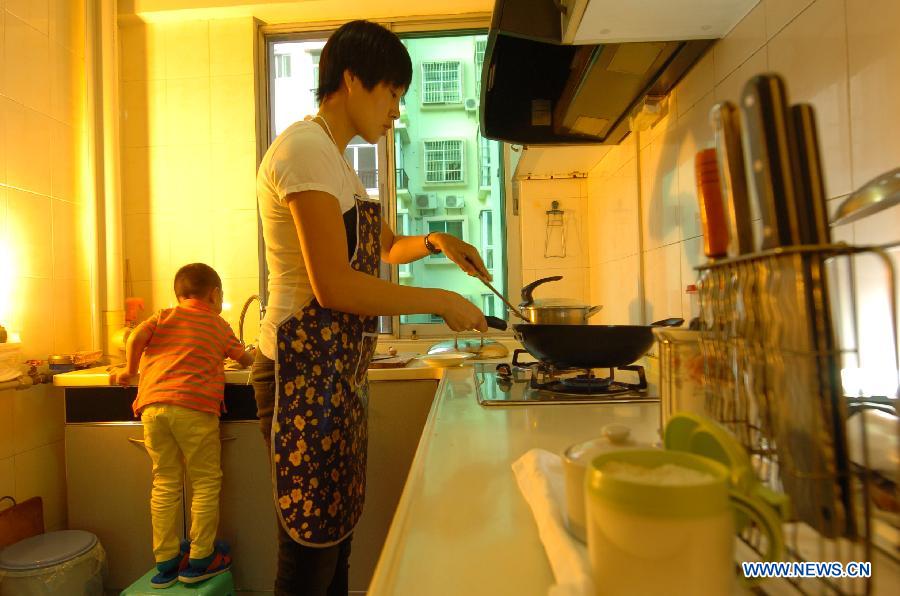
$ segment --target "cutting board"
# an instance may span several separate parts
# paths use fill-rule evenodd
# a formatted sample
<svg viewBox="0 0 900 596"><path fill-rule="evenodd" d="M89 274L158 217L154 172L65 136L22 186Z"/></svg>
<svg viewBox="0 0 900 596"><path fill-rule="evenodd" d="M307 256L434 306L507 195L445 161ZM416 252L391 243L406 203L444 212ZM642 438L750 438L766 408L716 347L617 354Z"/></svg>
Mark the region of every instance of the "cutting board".
<svg viewBox="0 0 900 596"><path fill-rule="evenodd" d="M403 368L414 358L417 356L417 353L399 353L395 356L384 359L373 360L368 367L371 369ZM374 358L384 357L383 353L382 355L376 355Z"/></svg>
<svg viewBox="0 0 900 596"><path fill-rule="evenodd" d="M0 511L0 549L24 539L44 532L42 501L41 497L33 497L18 504Z"/></svg>

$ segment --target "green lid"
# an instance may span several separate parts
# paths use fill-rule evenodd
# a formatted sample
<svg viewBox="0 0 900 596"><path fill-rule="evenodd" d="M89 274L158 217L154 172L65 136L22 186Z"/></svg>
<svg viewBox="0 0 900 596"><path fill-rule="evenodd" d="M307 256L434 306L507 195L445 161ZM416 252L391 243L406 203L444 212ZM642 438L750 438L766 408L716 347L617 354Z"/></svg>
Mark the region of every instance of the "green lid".
<svg viewBox="0 0 900 596"><path fill-rule="evenodd" d="M728 469L713 460L683 452L639 449L613 452L600 455L593 459L585 477L588 499L597 499L620 510L640 515L667 517L699 517L712 515L729 510ZM643 468L653 469L669 464L705 473L710 476L709 481L680 484L659 484L629 477L610 470L612 463L622 463Z"/></svg>

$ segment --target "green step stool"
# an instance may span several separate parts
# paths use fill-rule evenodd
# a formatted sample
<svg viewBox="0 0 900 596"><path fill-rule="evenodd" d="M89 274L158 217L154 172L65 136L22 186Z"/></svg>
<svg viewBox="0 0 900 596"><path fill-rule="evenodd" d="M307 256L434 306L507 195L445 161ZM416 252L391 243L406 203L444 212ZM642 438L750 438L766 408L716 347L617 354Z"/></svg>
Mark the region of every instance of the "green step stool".
<svg viewBox="0 0 900 596"><path fill-rule="evenodd" d="M179 582L167 588L153 588L150 583L151 578L158 572L154 567L130 586L121 592L121 596L235 596L235 591L231 572L227 571L197 584L186 584Z"/></svg>

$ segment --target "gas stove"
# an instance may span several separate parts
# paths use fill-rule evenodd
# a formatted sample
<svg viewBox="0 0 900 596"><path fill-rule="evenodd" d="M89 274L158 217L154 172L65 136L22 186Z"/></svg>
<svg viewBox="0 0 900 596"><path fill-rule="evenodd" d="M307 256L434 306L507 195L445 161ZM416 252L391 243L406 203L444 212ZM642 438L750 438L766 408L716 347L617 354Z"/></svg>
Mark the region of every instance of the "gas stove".
<svg viewBox="0 0 900 596"><path fill-rule="evenodd" d="M484 406L553 404L566 403L573 404L658 402L660 398L648 395L648 388L643 366L628 366L615 369L558 369L542 362L519 362L519 356L528 353L523 350L515 350L512 364L475 364L476 385L479 404Z"/></svg>

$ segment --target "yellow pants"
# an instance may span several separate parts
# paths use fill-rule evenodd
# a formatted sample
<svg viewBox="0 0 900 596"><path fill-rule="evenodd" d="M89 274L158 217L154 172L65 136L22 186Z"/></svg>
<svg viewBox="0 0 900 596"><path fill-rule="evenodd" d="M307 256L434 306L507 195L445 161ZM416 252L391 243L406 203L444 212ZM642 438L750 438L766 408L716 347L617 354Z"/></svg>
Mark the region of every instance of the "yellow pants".
<svg viewBox="0 0 900 596"><path fill-rule="evenodd" d="M217 415L170 404L152 404L142 409L141 418L144 428L145 446L152 462L152 476L151 509L153 533L153 551L156 562L168 561L178 555L180 548L179 512L181 508L185 470L192 490L190 539L192 540L190 558L203 558L212 554L218 523L221 480L219 420Z"/></svg>

